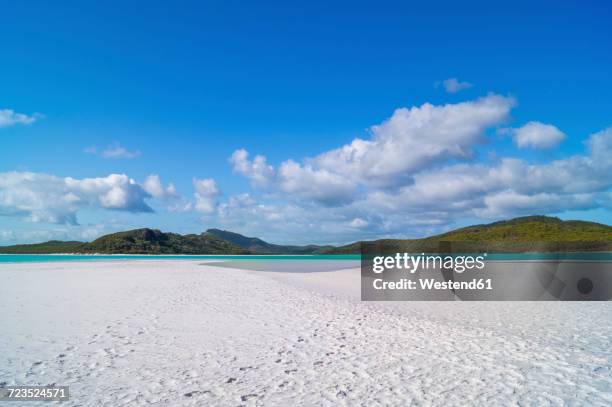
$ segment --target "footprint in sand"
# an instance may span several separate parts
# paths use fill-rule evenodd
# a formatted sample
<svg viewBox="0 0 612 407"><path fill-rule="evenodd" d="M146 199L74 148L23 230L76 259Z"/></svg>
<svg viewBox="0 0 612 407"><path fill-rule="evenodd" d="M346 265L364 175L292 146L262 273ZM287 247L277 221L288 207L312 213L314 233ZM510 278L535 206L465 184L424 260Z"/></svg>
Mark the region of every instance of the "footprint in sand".
<svg viewBox="0 0 612 407"><path fill-rule="evenodd" d="M256 397L257 397L257 394L256 394L250 393L252 394L242 395L241 397L241 401L246 401L251 398Z"/></svg>
<svg viewBox="0 0 612 407"><path fill-rule="evenodd" d="M30 368L26 373L25 376L26 377L43 373L44 375L44 371L39 371L39 369L43 369L44 365L42 361L37 361L33 363L32 364Z"/></svg>
<svg viewBox="0 0 612 407"><path fill-rule="evenodd" d="M208 394L212 392L209 390L204 390L202 391L196 390L184 394L185 397L193 397L194 395L201 394Z"/></svg>

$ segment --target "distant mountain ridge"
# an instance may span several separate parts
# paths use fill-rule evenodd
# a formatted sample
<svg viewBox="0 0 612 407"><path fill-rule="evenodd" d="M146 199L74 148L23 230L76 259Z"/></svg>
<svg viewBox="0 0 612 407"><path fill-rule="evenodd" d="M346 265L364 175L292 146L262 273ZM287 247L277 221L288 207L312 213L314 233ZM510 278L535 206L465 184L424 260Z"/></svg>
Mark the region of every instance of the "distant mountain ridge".
<svg viewBox="0 0 612 407"><path fill-rule="evenodd" d="M334 248L333 246L322 246L314 245L298 246L271 244L255 237L249 237L233 232L217 229L208 229L206 233L227 241L252 253L263 254L312 254L323 253Z"/></svg>
<svg viewBox="0 0 612 407"><path fill-rule="evenodd" d="M64 241L52 241L41 243L0 247L0 253L11 254L96 253L105 254L302 254L335 254L360 253L362 241L339 247L312 245L301 246L272 244L258 238L218 229L208 229L205 233L181 235L174 233L166 233L156 229L142 228L103 236L91 242ZM367 243L376 243L395 248L399 251L433 251L441 249L440 243L457 244L476 250L486 247L493 250L508 251L552 251L563 246L554 245L558 242L567 243L570 250L593 251L612 251L612 226L587 221L563 221L557 218L544 216L528 216L494 223L470 226L433 236L419 239L383 239Z"/></svg>

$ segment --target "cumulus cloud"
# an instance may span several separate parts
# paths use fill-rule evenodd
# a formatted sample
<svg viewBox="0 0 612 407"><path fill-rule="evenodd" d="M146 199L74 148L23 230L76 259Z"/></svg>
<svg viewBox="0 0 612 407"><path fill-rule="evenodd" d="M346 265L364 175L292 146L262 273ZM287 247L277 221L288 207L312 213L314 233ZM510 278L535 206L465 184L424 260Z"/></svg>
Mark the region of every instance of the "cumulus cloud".
<svg viewBox="0 0 612 407"><path fill-rule="evenodd" d="M508 133L512 134L515 144L520 148L528 148L543 149L555 147L567 136L555 126L535 121L532 121L519 128L507 129L503 129L501 133Z"/></svg>
<svg viewBox="0 0 612 407"><path fill-rule="evenodd" d="M80 209L89 208L99 208L137 213L142 212L153 212L146 200L155 196L125 174L112 174L105 177L80 179L69 177L61 178L50 174L26 172L7 172L0 174L0 215L24 217L33 222L40 222L77 224L77 213Z"/></svg>
<svg viewBox="0 0 612 407"><path fill-rule="evenodd" d="M465 81L460 81L456 78L450 78L440 82L436 82L436 87L443 86L446 92L451 93L456 93L462 90L467 89L473 87L473 84Z"/></svg>
<svg viewBox="0 0 612 407"><path fill-rule="evenodd" d="M0 127L8 127L13 126L18 124L22 124L26 125L34 123L41 115L36 114L32 115L28 115L21 113L16 112L11 109L0 109Z"/></svg>
<svg viewBox="0 0 612 407"><path fill-rule="evenodd" d="M471 156L473 146L483 141L483 136L486 129L500 124L506 120L511 109L515 104L514 99L492 94L473 101L437 106L426 103L418 107L397 109L389 119L371 128L372 138L369 140L355 139L352 143L320 155L313 160L319 167L338 172L346 177L354 179L361 183L379 186L390 186L409 181L414 173L432 165L437 165L450 158L463 159Z"/></svg>
<svg viewBox="0 0 612 407"><path fill-rule="evenodd" d="M254 186L265 187L274 180L275 175L274 168L267 163L266 158L260 155L255 156L253 160L248 160L249 153L243 149L239 149L233 153L229 160L233 167L234 171L248 177L248 178Z"/></svg>
<svg viewBox="0 0 612 407"><path fill-rule="evenodd" d="M503 158L493 165L475 164L457 164L437 169L425 171L415 176L415 182L395 192L372 191L366 200L368 206L376 210L423 214L423 211L442 213L456 218L463 216L486 218L507 217L538 213L555 213L570 210L583 210L607 205L612 181L608 174L612 172L612 163L609 159L612 153L612 130L608 129L590 136L586 142L587 154L574 156L541 164L532 164L520 159Z"/></svg>
<svg viewBox="0 0 612 407"><path fill-rule="evenodd" d="M317 169L310 165L302 165L292 160L285 161L276 169L267 163L266 158L262 156L256 156L253 160L249 160L247 151L242 149L234 152L230 158L232 164L235 171L247 177L253 186L274 189L300 198L312 200L328 205L335 205L349 200L355 185L349 180L333 172L323 169Z"/></svg>
<svg viewBox="0 0 612 407"><path fill-rule="evenodd" d="M493 194L488 195L484 197L484 208L475 212L481 217L490 218L504 217L506 214L521 215L530 215L534 213L550 213L561 212L569 210L581 210L592 209L597 205L592 194L580 194L566 195L551 193L538 193L530 195L522 194L509 190Z"/></svg>
<svg viewBox="0 0 612 407"><path fill-rule="evenodd" d="M592 164L601 170L606 171L612 164L610 159L612 151L612 127L603 130L592 135L585 143L589 149L592 160Z"/></svg>
<svg viewBox="0 0 612 407"><path fill-rule="evenodd" d="M341 205L353 201L359 186L382 188L394 187L411 183L413 175L424 168L442 163L448 159L463 159L471 157L473 146L483 141L483 136L486 129L504 122L515 103L512 98L492 94L474 101L436 106L427 103L417 107L397 109L389 119L370 128L371 138L366 140L358 138L348 144L315 157L305 159L302 164L289 159L276 168L268 164L264 156L256 156L254 160L249 160L246 150L236 150L230 159L235 171L249 178L254 186L274 189L292 196L311 200L328 205Z"/></svg>
<svg viewBox="0 0 612 407"><path fill-rule="evenodd" d="M103 158L112 159L130 159L135 158L141 155L141 152L137 150L131 151L117 143L109 145L105 149L100 149L96 146L90 146L84 150L86 153L96 155Z"/></svg>
<svg viewBox="0 0 612 407"><path fill-rule="evenodd" d="M214 179L200 179L194 178L193 183L195 191L194 195L195 201L194 209L205 214L213 213L216 209L217 205L217 199L220 193L218 188Z"/></svg>
<svg viewBox="0 0 612 407"><path fill-rule="evenodd" d="M281 190L285 193L315 201L327 205L336 205L344 203L350 200L353 194L354 183L338 174L326 169L318 169L314 168L310 165L301 165L291 160L282 163L278 171L279 185Z"/></svg>
<svg viewBox="0 0 612 407"><path fill-rule="evenodd" d="M154 198L163 199L172 199L179 197L173 184L171 183L164 187L158 174L152 174L147 177L144 182L142 186L144 190Z"/></svg>

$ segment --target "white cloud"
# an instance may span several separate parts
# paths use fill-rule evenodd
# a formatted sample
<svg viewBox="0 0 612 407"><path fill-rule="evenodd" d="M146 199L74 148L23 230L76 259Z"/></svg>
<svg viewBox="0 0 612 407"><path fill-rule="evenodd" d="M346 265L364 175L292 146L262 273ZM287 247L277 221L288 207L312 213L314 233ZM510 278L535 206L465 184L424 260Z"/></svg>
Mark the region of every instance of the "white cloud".
<svg viewBox="0 0 612 407"><path fill-rule="evenodd" d="M11 109L0 109L0 127L8 127L13 126L19 124L25 124L25 125L33 123L41 116L36 114L30 116L25 114L16 112Z"/></svg>
<svg viewBox="0 0 612 407"><path fill-rule="evenodd" d="M456 78L450 78L440 82L436 82L436 87L442 85L447 93L456 93L462 90L467 89L473 87L473 84L465 81L461 82Z"/></svg>
<svg viewBox="0 0 612 407"><path fill-rule="evenodd" d="M143 189L153 197L160 199L170 199L177 198L178 195L174 186L171 182L168 186L164 187L158 174L153 174L148 176L145 180L143 184Z"/></svg>
<svg viewBox="0 0 612 407"><path fill-rule="evenodd" d="M194 209L200 212L207 214L213 213L216 209L217 205L217 199L220 192L214 179L199 179L195 178L193 179L195 202Z"/></svg>
<svg viewBox="0 0 612 407"><path fill-rule="evenodd" d="M612 155L612 126L590 136L588 140L585 143L589 149L590 154L593 159L592 165L600 169L605 172L612 165L612 161L610 158Z"/></svg>
<svg viewBox="0 0 612 407"><path fill-rule="evenodd" d="M112 174L105 177L76 179L71 177L62 178L49 174L25 172L7 172L0 174L0 215L24 217L33 222L41 222L77 224L77 211L86 208L97 208L133 212L153 212L145 200L154 196L141 185L124 174Z"/></svg>
<svg viewBox="0 0 612 407"><path fill-rule="evenodd" d="M385 212L403 212L409 214L441 213L445 216L462 217L498 218L529 214L555 213L570 210L581 210L604 206L609 199L608 191L612 188L612 180L609 176L612 171L612 131L608 129L593 135L587 140L588 154L574 156L541 164L530 164L524 160L504 158L493 165L475 164L457 164L441 168L424 171L416 176L414 184L403 187L398 192L372 191L366 200L368 206L374 210Z"/></svg>
<svg viewBox="0 0 612 407"><path fill-rule="evenodd" d="M114 143L101 150L96 146L91 146L85 149L84 152L90 154L96 155L103 158L114 159L130 159L135 158L141 155L141 152L137 150L131 151L117 143Z"/></svg>
<svg viewBox="0 0 612 407"><path fill-rule="evenodd" d="M235 171L244 175L251 180L253 186L266 188L299 198L312 200L327 205L342 205L354 200L359 186L382 188L395 187L411 183L415 173L430 166L437 166L449 159L463 159L471 157L473 146L481 142L486 129L504 122L515 103L513 99L492 94L474 101L438 106L424 104L418 107L397 109L389 119L370 128L372 137L367 140L357 138L348 144L315 157L305 159L302 164L291 160L284 161L277 169L268 164L265 157L257 156L250 162L246 150L236 150L230 159Z"/></svg>
<svg viewBox="0 0 612 407"><path fill-rule="evenodd" d="M260 187L267 187L275 176L274 168L266 163L266 158L260 155L254 157L252 161L248 159L249 153L243 149L239 149L233 153L229 160L232 163L234 171L246 176L251 181L252 185Z"/></svg>
<svg viewBox="0 0 612 407"><path fill-rule="evenodd" d="M350 201L353 195L353 191L355 187L354 183L341 175L326 169L316 169L309 165L301 165L291 160L282 163L278 171L279 187L284 193L321 203L325 205L338 205Z"/></svg>
<svg viewBox="0 0 612 407"><path fill-rule="evenodd" d="M463 159L471 156L473 146L483 141L483 136L486 129L504 122L515 103L514 99L491 94L485 97L467 102L437 106L426 104L417 107L397 109L388 120L371 128L372 136L370 140L355 139L352 143L318 156L313 160L319 167L338 172L346 177L355 179L360 183L387 187L409 182L415 172L432 165L439 165L449 158Z"/></svg>
<svg viewBox="0 0 612 407"><path fill-rule="evenodd" d="M351 181L331 171L316 169L309 165L301 165L292 160L288 160L282 163L277 170L266 162L266 158L262 156L256 156L252 161L248 159L248 151L241 149L234 152L230 158L232 164L235 171L247 177L255 187L270 188L300 198L312 200L329 205L339 204L350 199L354 186Z"/></svg>
<svg viewBox="0 0 612 407"><path fill-rule="evenodd" d="M70 177L64 178L63 182L68 193L65 197L72 202L85 202L91 205L96 205L106 209L113 209L124 210L132 212L149 212L153 210L145 203L144 199L150 196L139 184L124 174L112 174L106 177L77 179Z"/></svg>
<svg viewBox="0 0 612 407"><path fill-rule="evenodd" d="M528 148L543 149L555 147L567 136L555 126L535 121L531 121L519 128L501 130L504 133L512 133L515 144L520 148Z"/></svg>
<svg viewBox="0 0 612 407"><path fill-rule="evenodd" d="M521 194L511 190L507 190L485 196L484 199L484 209L475 211L480 217L491 218L506 217L509 213L513 216L551 213L562 212L569 210L581 210L592 209L597 205L592 194L573 194L567 195L552 193Z"/></svg>

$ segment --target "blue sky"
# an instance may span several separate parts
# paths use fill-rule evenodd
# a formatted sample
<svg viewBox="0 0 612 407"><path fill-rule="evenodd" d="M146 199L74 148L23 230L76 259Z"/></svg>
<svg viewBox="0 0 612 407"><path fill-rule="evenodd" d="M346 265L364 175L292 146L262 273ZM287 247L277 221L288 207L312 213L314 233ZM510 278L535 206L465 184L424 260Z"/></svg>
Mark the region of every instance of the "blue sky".
<svg viewBox="0 0 612 407"><path fill-rule="evenodd" d="M610 223L609 154L612 99L610 6L604 2L517 2L501 5L485 2L311 2L305 3L269 2L253 4L227 1L153 5L148 2L113 3L25 2L4 5L1 17L0 122L0 244L54 238L90 239L103 233L145 226L180 232L200 232L209 227L221 227L281 242L340 242L385 236L420 236L466 224L538 213ZM521 174L534 180L530 186L518 181ZM457 135L449 135L447 126L457 127ZM389 125L377 131L372 127L387 121ZM516 180L498 175L510 170ZM345 145L350 158L337 152Z"/></svg>

